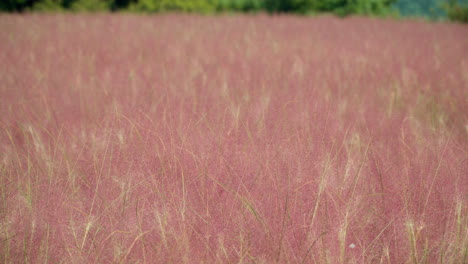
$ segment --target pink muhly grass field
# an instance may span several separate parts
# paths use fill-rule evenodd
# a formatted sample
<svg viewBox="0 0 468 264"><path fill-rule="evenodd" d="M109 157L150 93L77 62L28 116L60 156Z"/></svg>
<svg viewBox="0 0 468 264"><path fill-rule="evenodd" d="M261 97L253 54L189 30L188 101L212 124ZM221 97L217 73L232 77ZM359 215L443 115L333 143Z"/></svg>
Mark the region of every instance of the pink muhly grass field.
<svg viewBox="0 0 468 264"><path fill-rule="evenodd" d="M149 16L117 15L0 15L0 260L4 263L410 263L468 263L468 27L463 25L355 18L272 16L225 16L211 17L180 15Z"/></svg>

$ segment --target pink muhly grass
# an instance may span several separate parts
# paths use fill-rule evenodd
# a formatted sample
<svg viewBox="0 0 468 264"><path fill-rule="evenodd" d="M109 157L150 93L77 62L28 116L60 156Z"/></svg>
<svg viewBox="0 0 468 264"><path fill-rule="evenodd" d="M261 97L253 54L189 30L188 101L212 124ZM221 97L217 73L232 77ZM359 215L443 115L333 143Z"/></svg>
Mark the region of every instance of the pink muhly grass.
<svg viewBox="0 0 468 264"><path fill-rule="evenodd" d="M467 149L468 31L467 26L358 18L340 19L329 17L303 18L287 16L232 16L210 17L178 15L150 16L113 15L1 15L0 20L0 159L0 260L5 263L461 263L467 262L468 234L467 196L468 190Z"/></svg>

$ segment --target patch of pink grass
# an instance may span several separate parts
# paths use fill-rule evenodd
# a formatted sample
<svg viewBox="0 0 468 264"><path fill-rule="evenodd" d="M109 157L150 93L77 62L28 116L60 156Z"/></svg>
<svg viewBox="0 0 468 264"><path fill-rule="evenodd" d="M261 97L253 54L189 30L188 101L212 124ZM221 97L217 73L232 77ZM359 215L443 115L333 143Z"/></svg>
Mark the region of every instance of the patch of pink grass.
<svg viewBox="0 0 468 264"><path fill-rule="evenodd" d="M466 263L468 252L467 206L468 182L467 142L468 130L468 27L454 24L436 24L355 18L341 19L328 17L304 18L285 16L231 16L205 17L178 15L154 16L111 15L1 15L0 21L0 260L5 263Z"/></svg>

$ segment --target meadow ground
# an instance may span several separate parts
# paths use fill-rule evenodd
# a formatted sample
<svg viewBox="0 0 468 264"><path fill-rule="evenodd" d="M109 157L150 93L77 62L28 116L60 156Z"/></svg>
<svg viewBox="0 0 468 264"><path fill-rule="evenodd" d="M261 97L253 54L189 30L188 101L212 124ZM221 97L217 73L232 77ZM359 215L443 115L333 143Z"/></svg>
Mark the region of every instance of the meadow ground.
<svg viewBox="0 0 468 264"><path fill-rule="evenodd" d="M467 263L468 253L468 139L468 25L353 18L273 16L225 16L211 17L180 15L144 16L124 15L28 15L0 15L0 260L4 263L457 263Z"/></svg>

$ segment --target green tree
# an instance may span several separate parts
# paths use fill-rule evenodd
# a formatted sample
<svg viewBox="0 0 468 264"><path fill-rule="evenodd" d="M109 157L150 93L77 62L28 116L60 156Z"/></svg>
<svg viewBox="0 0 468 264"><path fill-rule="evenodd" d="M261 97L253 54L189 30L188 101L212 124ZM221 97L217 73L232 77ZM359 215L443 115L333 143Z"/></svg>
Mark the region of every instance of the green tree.
<svg viewBox="0 0 468 264"><path fill-rule="evenodd" d="M265 2L262 0L220 0L216 1L217 11L226 12L224 11L241 12L256 12L265 9Z"/></svg>
<svg viewBox="0 0 468 264"><path fill-rule="evenodd" d="M21 12L33 6L36 1L34 0L0 0L0 9L1 11L14 12Z"/></svg>
<svg viewBox="0 0 468 264"><path fill-rule="evenodd" d="M273 13L284 13L288 12L297 13L306 13L312 9L312 6L314 1L312 0L265 0L265 7L268 12Z"/></svg>
<svg viewBox="0 0 468 264"><path fill-rule="evenodd" d="M216 6L214 1L208 0L139 0L139 1L131 5L130 9L134 11L153 12L179 11L186 12L191 12L210 13L216 11Z"/></svg>
<svg viewBox="0 0 468 264"><path fill-rule="evenodd" d="M136 0L114 0L113 2L112 0L111 7L110 5L111 10L115 11L116 10L124 9L128 8L131 4L136 2Z"/></svg>
<svg viewBox="0 0 468 264"><path fill-rule="evenodd" d="M274 13L289 12L298 13L321 12L327 12L342 15L356 14L375 15L382 15L392 11L392 5L396 0L265 0L266 9L270 12Z"/></svg>
<svg viewBox="0 0 468 264"><path fill-rule="evenodd" d="M463 5L459 3L459 2L455 0L450 0L445 6L445 10L446 8L448 18L453 21L457 21L465 23L468 23L468 4Z"/></svg>
<svg viewBox="0 0 468 264"><path fill-rule="evenodd" d="M112 3L110 0L76 0L71 3L70 8L70 10L84 12L82 11L89 12L94 12L110 10Z"/></svg>
<svg viewBox="0 0 468 264"><path fill-rule="evenodd" d="M34 3L34 4L32 8L33 10L38 11L45 11L49 12L52 11L54 12L63 10L63 4L62 0L44 0Z"/></svg>

